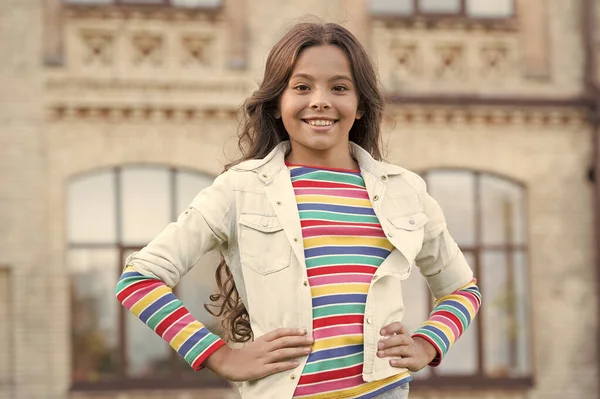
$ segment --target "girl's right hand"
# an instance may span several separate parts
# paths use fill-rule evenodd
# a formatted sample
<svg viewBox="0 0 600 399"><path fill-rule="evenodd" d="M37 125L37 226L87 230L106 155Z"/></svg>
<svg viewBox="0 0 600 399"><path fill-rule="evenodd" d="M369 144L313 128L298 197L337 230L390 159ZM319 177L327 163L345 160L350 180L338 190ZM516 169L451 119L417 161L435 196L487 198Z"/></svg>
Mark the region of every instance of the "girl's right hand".
<svg viewBox="0 0 600 399"><path fill-rule="evenodd" d="M310 354L313 339L306 336L306 331L302 329L295 329L281 328L270 332L258 338L244 347L239 349L232 348L227 345L222 346L205 360L204 365L220 376L230 381L239 382L259 379L269 375L293 369L300 364L295 359Z"/></svg>

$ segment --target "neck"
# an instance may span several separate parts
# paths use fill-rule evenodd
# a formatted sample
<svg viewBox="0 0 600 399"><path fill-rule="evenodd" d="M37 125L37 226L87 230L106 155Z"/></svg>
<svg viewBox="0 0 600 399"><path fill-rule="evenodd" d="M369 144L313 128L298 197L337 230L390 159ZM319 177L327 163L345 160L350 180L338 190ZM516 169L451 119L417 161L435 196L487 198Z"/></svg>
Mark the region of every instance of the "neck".
<svg viewBox="0 0 600 399"><path fill-rule="evenodd" d="M284 159L291 164L313 166L320 167L344 169L359 169L359 165L352 157L349 150L342 152L340 151L336 152L322 151L324 152L314 151L304 151L297 149L292 149Z"/></svg>

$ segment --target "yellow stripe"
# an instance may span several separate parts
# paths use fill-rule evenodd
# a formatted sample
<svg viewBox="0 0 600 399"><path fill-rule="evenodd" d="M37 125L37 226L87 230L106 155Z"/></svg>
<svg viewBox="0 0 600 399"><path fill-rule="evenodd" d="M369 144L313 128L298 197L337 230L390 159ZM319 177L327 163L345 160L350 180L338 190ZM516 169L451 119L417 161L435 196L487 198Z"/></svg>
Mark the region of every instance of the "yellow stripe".
<svg viewBox="0 0 600 399"><path fill-rule="evenodd" d="M172 292L172 289L165 285L160 285L155 289L145 296L133 306L132 305L131 311L135 316L139 317L139 316L143 310L162 296Z"/></svg>
<svg viewBox="0 0 600 399"><path fill-rule="evenodd" d="M326 236L324 237L316 237L304 239L304 245L305 249L321 246L334 246L338 245L345 246L343 245L354 246L369 246L387 249L391 251L393 246L386 237L371 237L349 236Z"/></svg>
<svg viewBox="0 0 600 399"><path fill-rule="evenodd" d="M465 296L459 295L455 295L452 294L445 296L438 300L436 302L434 307L438 306L442 301L451 300L458 302L464 306L468 310L472 317L473 317L474 313L474 310L472 302L468 300Z"/></svg>
<svg viewBox="0 0 600 399"><path fill-rule="evenodd" d="M441 330L449 341L451 346L454 342L456 338L453 332L448 326L443 323L436 321L431 321L427 320L424 324L433 326Z"/></svg>
<svg viewBox="0 0 600 399"><path fill-rule="evenodd" d="M362 334L357 335L349 335L340 337L336 337L328 338L320 340L316 340L312 346L312 352L320 350L333 348L337 348L349 345L356 345L363 344L364 338Z"/></svg>
<svg viewBox="0 0 600 399"><path fill-rule="evenodd" d="M334 196L324 195L299 195L295 197L297 198L297 203L322 203L339 205L346 206L350 206L373 207L369 199L351 198L342 198Z"/></svg>
<svg viewBox="0 0 600 399"><path fill-rule="evenodd" d="M367 293L370 285L369 283L364 283L360 284L339 284L329 285L311 288L311 293L313 298L318 297L324 295L339 294L348 293Z"/></svg>
<svg viewBox="0 0 600 399"><path fill-rule="evenodd" d="M193 321L185 327L171 340L170 344L173 349L178 350L188 338L204 326L200 322L196 321Z"/></svg>
<svg viewBox="0 0 600 399"><path fill-rule="evenodd" d="M341 390L333 392L328 392L320 394L307 396L303 396L302 399L330 399L334 393L336 398L349 398L363 395L369 392L377 390L385 386L408 377L410 375L408 371L406 371L399 374L381 380L363 384L356 387L345 390Z"/></svg>

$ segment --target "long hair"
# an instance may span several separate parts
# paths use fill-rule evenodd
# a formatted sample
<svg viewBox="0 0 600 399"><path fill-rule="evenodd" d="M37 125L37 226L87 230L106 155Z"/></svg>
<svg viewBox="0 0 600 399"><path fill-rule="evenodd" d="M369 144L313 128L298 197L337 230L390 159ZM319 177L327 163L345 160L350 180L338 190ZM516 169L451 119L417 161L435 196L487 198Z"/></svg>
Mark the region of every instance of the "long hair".
<svg viewBox="0 0 600 399"><path fill-rule="evenodd" d="M245 160L263 158L281 142L290 139L281 119L275 117L280 97L288 83L299 55L307 47L323 45L334 45L343 50L349 60L358 98L358 108L362 113L362 118L355 121L349 133L349 140L362 147L378 160L382 159L380 130L383 116L384 101L379 86L378 78L370 58L364 48L351 32L338 24L330 23L314 23L304 22L295 25L274 45L267 59L264 78L258 89L241 106L242 121L238 133L238 146L242 156L225 166L225 170ZM204 305L206 309L214 316L223 318L221 322L227 339L236 342L245 342L253 338L248 313L240 299L230 270L223 259L216 270L216 278L218 293L210 296L210 300L216 303Z"/></svg>

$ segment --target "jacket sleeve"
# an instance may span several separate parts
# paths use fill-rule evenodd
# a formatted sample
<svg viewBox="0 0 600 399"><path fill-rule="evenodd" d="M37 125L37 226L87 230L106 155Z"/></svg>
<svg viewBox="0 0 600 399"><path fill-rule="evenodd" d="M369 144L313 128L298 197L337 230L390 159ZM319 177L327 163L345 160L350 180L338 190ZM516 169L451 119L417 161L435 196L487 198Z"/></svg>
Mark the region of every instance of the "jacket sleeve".
<svg viewBox="0 0 600 399"><path fill-rule="evenodd" d="M233 188L226 173L217 178L211 187L201 191L193 201L189 208L178 217L177 221L170 224L143 249L129 256L116 288L117 299L131 312L168 343L196 370L201 370L203 361L225 343L191 315L180 300L173 294L172 289L199 259L207 252L219 246L225 246L234 230L231 222L234 203L233 196Z"/></svg>

